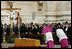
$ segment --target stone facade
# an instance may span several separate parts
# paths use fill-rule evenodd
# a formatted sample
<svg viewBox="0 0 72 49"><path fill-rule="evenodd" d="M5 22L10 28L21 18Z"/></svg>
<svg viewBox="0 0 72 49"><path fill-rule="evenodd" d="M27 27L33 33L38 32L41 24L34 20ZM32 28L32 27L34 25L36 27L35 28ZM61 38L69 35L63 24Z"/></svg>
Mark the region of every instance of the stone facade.
<svg viewBox="0 0 72 49"><path fill-rule="evenodd" d="M31 2L27 1L14 1L13 4L13 8L21 8L21 10L15 10L12 12L19 11L20 12L20 16L21 16L23 21L21 22L26 23L31 23L29 22L39 23L44 23L45 22L50 23L55 22L53 23L58 22L65 22L66 21L71 22L71 1L44 1L43 4L42 11L38 11L38 5L37 1L29 1ZM5 10L1 10L1 16L2 14L1 19L3 24L5 22L3 18L3 16L7 16L5 15L9 16L10 16L10 13L7 13L10 11ZM8 1L1 1L1 8L9 8L9 6L7 2ZM32 12L33 12L37 13L35 15L35 20L32 20ZM5 14L4 13L5 11ZM9 20L8 19L8 21L9 21Z"/></svg>

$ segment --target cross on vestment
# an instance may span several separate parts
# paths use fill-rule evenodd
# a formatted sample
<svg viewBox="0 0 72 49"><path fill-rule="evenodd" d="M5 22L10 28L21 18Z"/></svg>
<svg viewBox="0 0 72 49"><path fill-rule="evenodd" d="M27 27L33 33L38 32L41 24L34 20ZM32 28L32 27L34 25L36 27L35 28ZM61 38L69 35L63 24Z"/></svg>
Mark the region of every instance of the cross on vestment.
<svg viewBox="0 0 72 49"><path fill-rule="evenodd" d="M12 13L14 9L15 10L21 10L21 8L12 8L13 4L13 2L9 2L10 4L10 8L1 8L1 10L8 10ZM11 13L10 20L11 24L10 33L11 37L13 34L13 13L12 15ZM20 33L19 32L19 34L20 34Z"/></svg>

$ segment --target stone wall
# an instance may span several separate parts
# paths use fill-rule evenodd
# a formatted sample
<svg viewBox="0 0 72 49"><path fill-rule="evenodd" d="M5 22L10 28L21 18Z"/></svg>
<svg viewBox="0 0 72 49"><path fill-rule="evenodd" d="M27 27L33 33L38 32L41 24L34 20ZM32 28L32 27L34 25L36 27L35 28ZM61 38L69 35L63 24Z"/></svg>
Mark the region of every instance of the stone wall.
<svg viewBox="0 0 72 49"><path fill-rule="evenodd" d="M27 2L23 1L14 1L13 6L13 8L21 8L21 10L14 10L17 11L21 12L20 13L21 18L22 16L23 23L28 23L32 22L37 23L44 23L46 20L47 23L58 22L65 22L66 21L71 22L71 2L69 1L44 1L44 2L43 6L42 11L38 11L38 6L37 2L33 1L30 2L26 1ZM7 1L1 1L1 8L9 8L9 4L8 6ZM33 12L37 13L35 15L35 20L32 20L32 12ZM2 19L3 23L4 23L3 19ZM2 18L3 18L4 17L0 17ZM9 14L8 16L10 16ZM1 13L1 15L2 15L2 14ZM4 15L5 15L5 14L4 13ZM14 12L14 11L13 11L13 12Z"/></svg>

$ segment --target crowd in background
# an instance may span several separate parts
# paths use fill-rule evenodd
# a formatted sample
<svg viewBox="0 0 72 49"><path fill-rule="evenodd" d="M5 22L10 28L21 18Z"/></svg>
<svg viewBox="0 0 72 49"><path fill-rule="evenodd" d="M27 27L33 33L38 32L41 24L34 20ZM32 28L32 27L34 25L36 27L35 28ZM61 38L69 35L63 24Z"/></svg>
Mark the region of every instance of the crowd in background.
<svg viewBox="0 0 72 49"><path fill-rule="evenodd" d="M42 34L43 25L46 24L48 23L40 24L36 24L38 23L32 24L34 23L29 23L25 24L23 22L20 26L20 34ZM71 33L71 23L65 22L61 24L62 23L51 23L50 25L52 26L53 30L52 32L55 33L57 28L57 24L60 24L61 29L62 28L67 35L70 35ZM9 36L10 34L10 32L11 24L7 25L5 22L4 26L2 23L1 26L1 37L3 34L3 32L6 32L6 35ZM13 34L18 34L18 25L17 24L13 24ZM26 37L27 39L27 36Z"/></svg>

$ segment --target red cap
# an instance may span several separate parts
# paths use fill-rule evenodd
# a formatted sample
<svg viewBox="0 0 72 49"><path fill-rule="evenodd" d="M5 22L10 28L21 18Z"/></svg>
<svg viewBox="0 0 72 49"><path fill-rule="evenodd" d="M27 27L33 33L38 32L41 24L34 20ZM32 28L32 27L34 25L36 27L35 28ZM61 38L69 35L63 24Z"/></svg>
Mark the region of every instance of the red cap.
<svg viewBox="0 0 72 49"><path fill-rule="evenodd" d="M16 13L19 14L19 12Z"/></svg>

